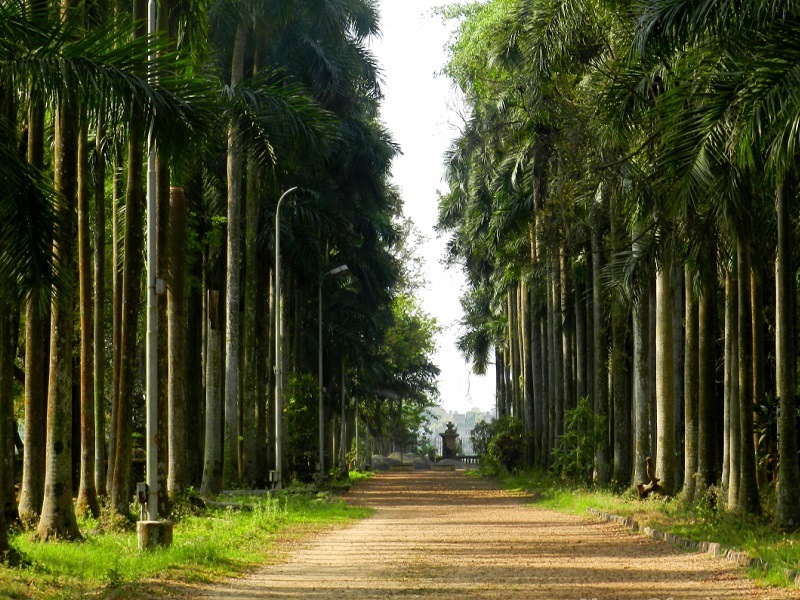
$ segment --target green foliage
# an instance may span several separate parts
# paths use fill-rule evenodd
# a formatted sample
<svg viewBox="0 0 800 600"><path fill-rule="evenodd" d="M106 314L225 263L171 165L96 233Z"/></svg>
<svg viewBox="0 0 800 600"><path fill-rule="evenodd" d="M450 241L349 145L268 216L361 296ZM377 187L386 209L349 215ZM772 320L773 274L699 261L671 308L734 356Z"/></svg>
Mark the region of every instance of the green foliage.
<svg viewBox="0 0 800 600"><path fill-rule="evenodd" d="M100 533L97 520L87 519L80 523L86 539L80 543L69 542L39 543L29 534L16 534L11 541L29 558L29 564L19 568L0 567L0 596L28 598L35 589L35 598L62 598L107 595L118 589L130 597L143 597L146 593L159 595L158 590L172 581L191 582L208 582L240 574L268 560L274 553L276 534L296 524L303 523L303 533L368 516L369 510L347 506L341 501L322 496L289 495L275 498L254 496L232 497L224 500L248 505L251 510L209 509L185 513L180 523L175 524L174 543L170 548L138 553L136 533Z"/></svg>
<svg viewBox="0 0 800 600"><path fill-rule="evenodd" d="M288 393L285 409L285 418L288 433L286 451L287 466L290 478L306 481L311 481L316 471L316 465L318 450L318 385L316 380L311 374L299 374L290 378Z"/></svg>
<svg viewBox="0 0 800 600"><path fill-rule="evenodd" d="M566 412L564 416L564 432L559 441L559 446L553 451L554 461L552 467L553 471L567 477L590 483L593 474L595 448L606 431L606 424L604 419L596 414L588 398L581 398L576 407Z"/></svg>
<svg viewBox="0 0 800 600"><path fill-rule="evenodd" d="M487 466L496 472L514 472L522 466L524 459L526 437L524 429L524 423L516 417L504 417L492 422L493 434L487 448L485 459Z"/></svg>
<svg viewBox="0 0 800 600"><path fill-rule="evenodd" d="M472 443L473 452L480 457L485 456L488 450L489 444L493 435L494 431L493 425L495 421L488 422L484 420L482 420L475 425L470 434L470 438Z"/></svg>

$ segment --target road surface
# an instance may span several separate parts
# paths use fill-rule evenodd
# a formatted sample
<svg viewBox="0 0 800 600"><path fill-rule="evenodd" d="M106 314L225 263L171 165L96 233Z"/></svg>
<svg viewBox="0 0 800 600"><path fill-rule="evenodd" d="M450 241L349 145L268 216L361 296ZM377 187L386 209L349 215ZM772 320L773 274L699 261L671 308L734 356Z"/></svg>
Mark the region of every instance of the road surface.
<svg viewBox="0 0 800 600"><path fill-rule="evenodd" d="M761 589L747 580L741 568L704 554L688 552L634 533L619 526L537 508L526 496L498 490L490 481L456 472L417 472L380 474L360 484L346 497L349 502L373 507L376 513L348 528L326 532L295 549L286 563L268 566L249 575L205 590L206 597L233 600L268 598L337 599L409 598L454 599L474 598L519 599L638 599L799 598L798 590Z"/></svg>

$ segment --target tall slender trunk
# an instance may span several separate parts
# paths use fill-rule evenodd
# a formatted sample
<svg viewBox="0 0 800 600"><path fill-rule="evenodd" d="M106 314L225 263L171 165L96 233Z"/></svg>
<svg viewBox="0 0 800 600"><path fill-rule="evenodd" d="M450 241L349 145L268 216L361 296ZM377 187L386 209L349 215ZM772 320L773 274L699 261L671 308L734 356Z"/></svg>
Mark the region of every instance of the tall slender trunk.
<svg viewBox="0 0 800 600"><path fill-rule="evenodd" d="M94 256L93 260L94 276L93 332L94 360L93 368L95 412L94 416L95 438L95 471L94 476L97 493L102 496L107 494L106 477L106 445L105 441L106 427L106 401L105 388L106 356L105 347L106 321L104 312L105 302L105 234L106 223L105 186L105 161L103 157L105 128L103 116L98 114L95 146L94 209L95 222L94 231Z"/></svg>
<svg viewBox="0 0 800 600"><path fill-rule="evenodd" d="M796 346L795 318L797 302L795 282L796 268L793 259L793 228L790 216L790 203L796 191L793 180L778 187L776 195L776 207L778 226L778 244L775 264L776 282L776 365L777 389L780 405L778 421L778 443L780 459L779 466L775 518L775 523L779 528L793 530L800 527L800 468L798 457L796 410Z"/></svg>
<svg viewBox="0 0 800 600"><path fill-rule="evenodd" d="M752 333L752 310L750 294L751 271L750 264L750 251L748 242L740 239L737 243L737 253L739 262L738 313L739 388L740 448L740 471L738 509L748 514L760 514L760 503L756 473L755 452L753 441Z"/></svg>
<svg viewBox="0 0 800 600"><path fill-rule="evenodd" d="M173 501L184 491L187 484L187 441L186 396L185 392L187 343L186 296L186 237L187 225L186 204L183 188L174 187L170 189L169 206L169 224L167 274L167 299L168 368L169 374L167 394L168 402L168 467L167 489L170 497Z"/></svg>
<svg viewBox="0 0 800 600"><path fill-rule="evenodd" d="M226 484L238 483L241 479L240 465L238 464L239 416L239 381L241 342L241 254L243 154L239 144L239 132L236 124L231 121L228 132L227 178L228 182L227 291L226 314L226 333L225 356L226 361L225 382L225 423L223 461L223 477ZM237 86L243 80L245 50L248 32L245 24L240 23L236 31L231 70L231 87Z"/></svg>
<svg viewBox="0 0 800 600"><path fill-rule="evenodd" d="M563 430L563 415L574 408L576 404L575 387L575 340L574 336L575 328L574 299L574 287L572 283L573 278L570 273L570 265L566 256L566 250L562 249L560 256L560 280L559 287L561 291L562 336L563 366L563 401L562 424Z"/></svg>
<svg viewBox="0 0 800 600"><path fill-rule="evenodd" d="M22 484L18 511L23 525L31 529L38 521L44 496L46 437L40 434L34 435L28 432L42 432L46 430L47 399L47 365L49 361L49 301L41 295L29 298L26 304L25 335L25 371L26 375L24 388L25 426ZM39 99L32 99L28 112L28 136L27 159L32 166L41 169L44 164L44 105ZM41 2L30 2L31 9L42 10Z"/></svg>
<svg viewBox="0 0 800 600"><path fill-rule="evenodd" d="M673 261L672 268L672 295L673 333L673 361L675 366L673 374L673 407L675 451L675 471L674 480L676 488L684 481L684 438L684 362L685 338L683 325L685 313L684 298L685 294L684 283L684 268L677 261Z"/></svg>
<svg viewBox="0 0 800 600"><path fill-rule="evenodd" d="M740 473L740 445L739 390L739 356L737 348L738 332L738 298L737 294L738 282L738 266L734 266L735 270L726 277L726 353L728 357L726 370L727 406L726 412L728 421L727 425L728 457L727 463L728 471L728 509L733 510L738 509Z"/></svg>
<svg viewBox="0 0 800 600"><path fill-rule="evenodd" d="M563 419L565 403L565 388L564 341L563 337L564 325L562 307L561 269L561 248L557 247L552 258L552 270L551 287L553 298L553 345L552 349L554 366L554 386L551 392L553 400L553 409L552 414L554 428L554 435L551 448L556 448L563 433Z"/></svg>
<svg viewBox="0 0 800 600"><path fill-rule="evenodd" d="M586 309L584 283L577 274L573 277L574 293L575 350L576 396L578 400L589 397L588 367Z"/></svg>
<svg viewBox="0 0 800 600"><path fill-rule="evenodd" d="M89 511L95 518L99 516L100 510L95 482L95 406L93 373L94 365L94 349L93 344L94 330L92 316L93 307L92 288L93 290L90 239L90 205L89 201L90 189L87 129L89 123L82 118L78 142L78 193L77 197L78 227L79 297L80 327L80 424L81 438L80 481L76 509L79 514Z"/></svg>
<svg viewBox="0 0 800 600"><path fill-rule="evenodd" d="M752 361L752 396L754 404L759 407L765 399L765 386L766 366L764 333L765 319L764 294L764 279L765 273L764 266L753 264L750 280L751 313L752 341L751 351ZM768 476L766 465L757 466L757 482L766 486ZM754 434L753 443L754 449L758 449L758 436Z"/></svg>
<svg viewBox="0 0 800 600"><path fill-rule="evenodd" d="M111 404L109 427L108 460L106 482L109 487L113 485L116 449L116 438L117 416L119 404L119 384L121 371L120 354L121 349L123 284L122 270L123 262L122 258L123 254L120 237L123 190L122 181L122 161L121 151L115 144L112 184L112 201L111 205L112 215L111 233L112 237L112 361Z"/></svg>
<svg viewBox="0 0 800 600"><path fill-rule="evenodd" d="M591 238L593 263L593 321L594 337L593 341L594 351L594 411L606 428L610 427L608 420L608 356L603 298L603 288L601 280L601 274L603 266L602 234L597 214L593 221ZM611 471L609 463L610 449L608 442L609 436L604 432L601 436L595 452L594 475L596 482L601 485L605 485L609 483L611 476Z"/></svg>
<svg viewBox="0 0 800 600"><path fill-rule="evenodd" d="M629 366L627 344L627 336L629 313L621 298L614 298L612 308L612 343L611 366L613 425L613 457L614 461L612 479L616 486L625 488L629 486L632 473L631 464L631 400L629 392Z"/></svg>
<svg viewBox="0 0 800 600"><path fill-rule="evenodd" d="M131 494L132 422L132 403L137 364L137 334L141 284L144 265L143 257L144 243L144 191L142 185L144 151L144 137L143 124L134 120L130 130L128 153L128 177L125 214L124 257L122 280L122 308L120 328L119 385L116 416L114 464L111 494L111 509L120 515L128 517ZM146 11L140 5L145 4L140 0L135 0L134 5L134 19L142 18Z"/></svg>
<svg viewBox="0 0 800 600"><path fill-rule="evenodd" d="M515 317L516 309L513 300L512 285L506 292L506 318L505 322L507 342L507 365L510 371L509 386L510 398L508 404L508 414L515 417L516 403L516 373L518 368L517 355L517 341L515 330Z"/></svg>
<svg viewBox="0 0 800 600"><path fill-rule="evenodd" d="M73 539L80 537L73 506L72 463L72 428L73 282L75 270L74 239L77 172L77 157L79 110L74 98L65 97L60 100L56 112L55 135L55 186L62 199L61 210L64 227L54 245L54 253L59 272L66 276L59 293L53 296L51 316L51 337L48 394L45 486L41 516L36 535L43 540L54 538ZM62 9L68 19L74 8L66 3Z"/></svg>
<svg viewBox="0 0 800 600"><path fill-rule="evenodd" d="M532 399L534 444L533 448L535 464L543 467L543 436L545 431L543 421L544 415L543 411L545 374L543 356L543 325L538 304L539 300L536 288L532 286L530 291L531 297L531 337Z"/></svg>
<svg viewBox="0 0 800 600"><path fill-rule="evenodd" d="M529 285L522 281L519 286L521 334L523 384L523 415L526 437L526 465L529 467L533 465L534 455L533 432L534 428L533 417L533 404L534 400L533 385L532 344L532 319L530 302L531 296Z"/></svg>
<svg viewBox="0 0 800 600"><path fill-rule="evenodd" d="M657 409L657 447L656 476L661 479L661 486L667 494L673 493L675 485L675 471L674 408L674 382L673 337L671 263L664 260L656 277L656 387Z"/></svg>
<svg viewBox="0 0 800 600"><path fill-rule="evenodd" d="M506 416L505 407L505 384L504 380L505 366L505 362L502 348L496 347L495 350L495 383L496 405L496 415L498 419Z"/></svg>
<svg viewBox="0 0 800 600"><path fill-rule="evenodd" d="M164 295L157 294L155 298L156 316L156 412L156 433L157 461L156 468L158 491L158 513L161 518L168 518L171 511L171 501L169 491L169 381L171 377L169 369L168 310L168 301ZM170 195L170 167L156 147L155 173L156 219L156 278L166 280L169 272L169 257L165 254L172 234L169 230ZM165 3L159 2L159 13L163 8Z"/></svg>
<svg viewBox="0 0 800 600"><path fill-rule="evenodd" d="M222 345L219 300L219 290L209 290L208 295L207 307L209 323L207 338L206 373L206 411L205 434L205 454L204 467L201 488L201 493L205 495L212 495L220 492L223 488L222 425L222 390L221 375Z"/></svg>
<svg viewBox="0 0 800 600"><path fill-rule="evenodd" d="M187 309L185 359L184 367L186 373L194 373L199 376L186 378L184 392L186 415L187 441L187 481L196 488L201 485L204 461L204 414L205 400L203 351L205 338L204 330L207 325L204 309L203 274L203 262L202 251L192 246L193 251L189 260L189 272ZM184 191L187 213L198 213L201 206L203 181L200 168L195 166L186 180Z"/></svg>
<svg viewBox="0 0 800 600"><path fill-rule="evenodd" d="M15 491L14 437L16 426L14 415L13 376L14 357L16 345L13 340L13 328L14 312L5 300L0 300L0 469L0 512L6 522L13 522L18 516Z"/></svg>
<svg viewBox="0 0 800 600"><path fill-rule="evenodd" d="M697 446L698 450L697 467L700 482L704 485L709 485L714 482L715 459L715 412L716 370L715 365L716 325L715 312L716 295L712 285L707 285L699 299L698 340L699 363L698 368L698 413Z"/></svg>
<svg viewBox="0 0 800 600"><path fill-rule="evenodd" d="M698 451L698 404L699 384L698 380L699 360L699 308L697 299L692 288L691 275L687 270L685 278L685 331L686 345L684 367L685 389L684 411L685 433L684 475L682 496L685 501L693 502L695 494L695 475L697 471Z"/></svg>
<svg viewBox="0 0 800 600"><path fill-rule="evenodd" d="M634 356L633 363L634 393L633 402L634 424L634 483L648 483L646 471L646 458L651 456L650 437L650 387L651 381L649 331L650 325L649 304L647 295L643 294L633 303L633 340Z"/></svg>

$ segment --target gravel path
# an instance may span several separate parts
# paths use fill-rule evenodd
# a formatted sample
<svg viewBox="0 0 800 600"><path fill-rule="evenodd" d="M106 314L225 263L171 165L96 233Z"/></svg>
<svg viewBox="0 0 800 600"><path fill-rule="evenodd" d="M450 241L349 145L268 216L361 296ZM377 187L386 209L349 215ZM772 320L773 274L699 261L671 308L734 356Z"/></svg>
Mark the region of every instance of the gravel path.
<svg viewBox="0 0 800 600"><path fill-rule="evenodd" d="M254 598L421 598L617 599L800 598L796 590L766 590L753 586L735 566L704 554L688 553L613 525L540 509L525 503L527 497L497 490L489 481L454 472L419 472L382 474L358 485L347 497L349 502L373 507L377 512L347 529L327 532L298 548L285 564L272 565L250 575L208 590L207 597L239 600Z"/></svg>

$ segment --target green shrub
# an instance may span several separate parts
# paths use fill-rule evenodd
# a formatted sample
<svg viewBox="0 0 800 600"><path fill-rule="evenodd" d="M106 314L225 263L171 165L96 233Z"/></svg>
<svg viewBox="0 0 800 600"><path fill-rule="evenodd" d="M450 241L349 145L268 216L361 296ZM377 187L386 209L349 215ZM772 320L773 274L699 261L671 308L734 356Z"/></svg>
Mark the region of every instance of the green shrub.
<svg viewBox="0 0 800 600"><path fill-rule="evenodd" d="M564 432L559 441L559 445L554 451L553 471L565 477L577 479L586 483L591 483L593 469L595 448L605 431L605 421L595 414L588 398L581 398L576 407L566 412L564 419Z"/></svg>
<svg viewBox="0 0 800 600"><path fill-rule="evenodd" d="M475 425L470 434L470 438L472 443L473 452L480 457L484 457L487 453L489 444L494 433L494 419L490 422L482 420Z"/></svg>
<svg viewBox="0 0 800 600"><path fill-rule="evenodd" d="M485 461L490 468L496 471L504 470L510 472L516 471L523 465L526 439L523 422L515 417L504 417L492 422L493 434L488 444Z"/></svg>

